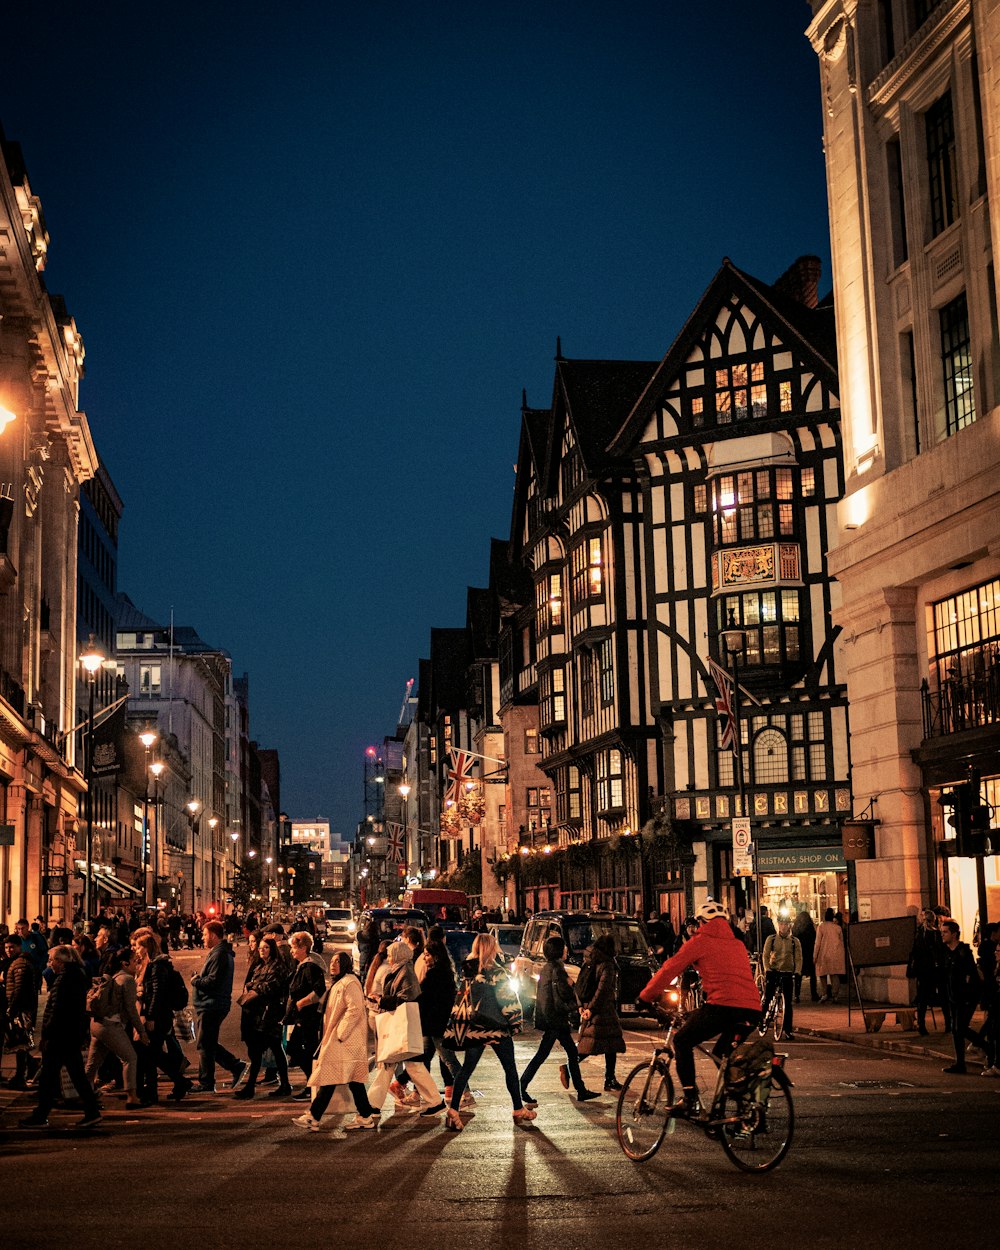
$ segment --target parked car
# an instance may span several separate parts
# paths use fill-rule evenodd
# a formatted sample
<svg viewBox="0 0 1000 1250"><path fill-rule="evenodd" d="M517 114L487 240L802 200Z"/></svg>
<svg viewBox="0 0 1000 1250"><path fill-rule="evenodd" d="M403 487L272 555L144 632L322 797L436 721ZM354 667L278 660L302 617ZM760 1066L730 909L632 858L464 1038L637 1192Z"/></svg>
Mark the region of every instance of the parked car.
<svg viewBox="0 0 1000 1250"><path fill-rule="evenodd" d="M397 939L404 928L412 926L421 929L426 937L429 928L426 915L418 909L385 907L364 909L358 919L357 928L351 949L354 969L362 979L381 941ZM363 942L367 939L367 947L363 958L359 938Z"/></svg>
<svg viewBox="0 0 1000 1250"><path fill-rule="evenodd" d="M614 939L620 974L619 1010L622 1014L635 1013L635 1000L659 965L650 948L642 927L634 918L621 913L602 911L547 911L534 914L526 924L519 952L514 961L513 975L522 1004L526 1012L533 1006L538 978L544 962L542 950L545 939L552 934L562 936L566 944L565 959L570 980L575 983L587 951L597 937L609 933Z"/></svg>
<svg viewBox="0 0 1000 1250"><path fill-rule="evenodd" d="M327 907L324 915L325 927L325 940L335 951L340 950L350 949L354 941L357 929L357 925L351 908L341 908Z"/></svg>
<svg viewBox="0 0 1000 1250"><path fill-rule="evenodd" d="M495 923L490 923L487 930L495 937L505 962L509 965L516 959L520 951L525 926Z"/></svg>

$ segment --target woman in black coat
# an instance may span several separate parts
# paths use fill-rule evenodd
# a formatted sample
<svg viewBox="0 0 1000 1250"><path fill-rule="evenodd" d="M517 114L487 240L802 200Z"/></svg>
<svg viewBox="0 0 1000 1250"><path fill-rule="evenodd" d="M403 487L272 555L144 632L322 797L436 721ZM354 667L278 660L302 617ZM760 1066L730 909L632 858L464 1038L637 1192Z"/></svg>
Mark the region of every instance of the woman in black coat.
<svg viewBox="0 0 1000 1250"><path fill-rule="evenodd" d="M138 1062L138 1100L146 1106L158 1103L157 1069L161 1068L174 1082L170 1098L179 1102L193 1087L193 1082L183 1075L182 1064L183 1055L173 1033L173 1007L171 989L173 966L168 956L161 953L159 940L150 928L145 927L133 932L131 944L137 958L134 970L136 979L138 1008L148 1039L146 1044L135 1040Z"/></svg>
<svg viewBox="0 0 1000 1250"><path fill-rule="evenodd" d="M39 1077L39 1102L35 1111L20 1122L23 1127L45 1127L48 1123L48 1113L61 1094L60 1072L64 1067L83 1103L84 1113L76 1127L89 1128L100 1122L101 1116L96 1094L86 1075L81 1051L84 1038L88 1031L86 1001L89 982L78 953L72 946L58 945L49 950L48 965L53 974L41 1025L41 1069Z"/></svg>
<svg viewBox="0 0 1000 1250"><path fill-rule="evenodd" d="M34 969L22 950L20 938L15 935L8 935L4 940L7 962L4 978L4 986L6 993L6 1015L8 1020L26 1019L29 1028L33 1029L37 1020L38 992ZM15 1074L8 1083L8 1090L23 1090L27 1088L27 1080L38 1070L38 1062L26 1047L15 1051Z"/></svg>
<svg viewBox="0 0 1000 1250"><path fill-rule="evenodd" d="M580 1003L582 1025L579 1036L578 1052L581 1057L604 1054L605 1058L605 1091L616 1091L621 1089L615 1074L617 1053L625 1053L626 1048L617 1009L619 994L619 973L615 955L614 941L610 934L602 934L595 941L589 952L577 984L577 997Z"/></svg>
<svg viewBox="0 0 1000 1250"><path fill-rule="evenodd" d="M264 1051L269 1049L274 1056L280 1085L269 1093L269 1097L289 1097L292 1093L288 1078L287 1062L281 1043L281 1033L289 980L287 965L281 956L276 939L270 935L264 935L259 942L260 961L256 967L240 1000L242 1010L241 1035L247 1046L249 1061L249 1068L245 1085L233 1095L234 1099L247 1100L253 1098Z"/></svg>
<svg viewBox="0 0 1000 1250"><path fill-rule="evenodd" d="M529 1106L537 1106L537 1100L530 1096L528 1087L532 1079L551 1051L554 1042L558 1041L566 1053L567 1063L559 1066L560 1080L566 1089L571 1081L577 1093L578 1101L584 1102L599 1097L598 1092L587 1089L581 1074L577 1049L572 1037L572 1032L578 1012L577 1000L562 960L565 950L564 940L558 936L550 936L544 943L543 952L546 962L539 976L534 1013L534 1026L543 1032L538 1048L521 1077L522 1101Z"/></svg>
<svg viewBox="0 0 1000 1250"><path fill-rule="evenodd" d="M448 1100L461 1064L455 1051L444 1045L443 1038L456 997L456 985L452 963L444 941L431 939L427 944L416 968L420 985L419 1010L424 1043L423 1063L430 1069L433 1056L437 1053Z"/></svg>

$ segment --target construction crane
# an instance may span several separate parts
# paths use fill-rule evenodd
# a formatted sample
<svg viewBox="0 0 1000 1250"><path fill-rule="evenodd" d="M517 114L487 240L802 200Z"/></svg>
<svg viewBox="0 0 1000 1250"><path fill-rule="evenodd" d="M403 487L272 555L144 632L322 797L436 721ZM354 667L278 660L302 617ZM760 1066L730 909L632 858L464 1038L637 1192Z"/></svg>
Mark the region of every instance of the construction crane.
<svg viewBox="0 0 1000 1250"><path fill-rule="evenodd" d="M409 725L412 714L408 716L411 704L411 693L415 683L415 679L410 678L406 684L398 720L398 726L405 727Z"/></svg>

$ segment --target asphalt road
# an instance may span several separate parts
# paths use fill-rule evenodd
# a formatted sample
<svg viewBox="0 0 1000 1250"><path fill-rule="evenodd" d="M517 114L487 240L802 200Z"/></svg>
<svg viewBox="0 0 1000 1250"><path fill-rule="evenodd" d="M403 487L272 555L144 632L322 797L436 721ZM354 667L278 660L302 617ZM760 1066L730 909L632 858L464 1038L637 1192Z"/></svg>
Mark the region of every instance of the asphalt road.
<svg viewBox="0 0 1000 1250"><path fill-rule="evenodd" d="M809 1247L874 1245L892 1250L946 1237L949 1250L973 1250L998 1244L992 1221L1000 1198L1000 1082L944 1075L935 1062L808 1038L788 1044L797 1118L793 1149L779 1169L762 1177L741 1174L702 1133L682 1124L652 1160L639 1165L626 1160L616 1143L612 1096L580 1106L557 1083L557 1051L532 1083L540 1104L533 1128L514 1127L499 1065L487 1054L473 1078L478 1107L461 1135L411 1115L389 1115L380 1133L351 1133L345 1140L305 1132L290 1123L303 1104L204 1096L126 1116L119 1098L107 1097L105 1123L92 1135L28 1132L11 1127L30 1106L22 1096L6 1108L1 1141L0 1244L7 1250L70 1243L78 1249L141 1244L148 1250L209 1241L224 1246L405 1248L534 1247L544 1250L580 1247L698 1248L800 1244ZM647 1052L651 1030L644 1023L627 1030L630 1053L619 1062L620 1075ZM516 1041L520 1067L530 1058L536 1035L530 1031ZM584 1064L590 1085L600 1086L602 1060ZM200 956L180 955L185 971Z"/></svg>

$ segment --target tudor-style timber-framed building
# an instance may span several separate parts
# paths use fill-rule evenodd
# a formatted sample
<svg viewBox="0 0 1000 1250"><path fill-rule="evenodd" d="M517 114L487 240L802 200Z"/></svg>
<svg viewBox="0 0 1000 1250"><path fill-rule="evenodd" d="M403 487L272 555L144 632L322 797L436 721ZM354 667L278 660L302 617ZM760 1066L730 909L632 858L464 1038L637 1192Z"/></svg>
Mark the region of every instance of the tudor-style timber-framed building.
<svg viewBox="0 0 1000 1250"><path fill-rule="evenodd" d="M609 456L607 444L649 382L656 362L568 360L558 346L551 408L523 410L511 540L512 556L523 559L532 576L533 600L529 611L508 614L500 644L502 710L535 693L542 755L538 765L551 782L547 816L518 849L518 895L522 909L602 906L633 912L644 900L640 857L620 852L623 840L636 837L647 808L645 798L656 776L657 732L649 711L642 499L637 470L629 456Z"/></svg>
<svg viewBox="0 0 1000 1250"><path fill-rule="evenodd" d="M819 262L807 256L770 287L725 261L612 443L612 456L635 455L643 515L650 683L662 750L658 767L647 771L674 834L694 852L682 880L653 881L654 903L677 920L707 893L736 908L754 903L746 878L733 879L731 820L740 813L740 780L757 850L760 899L775 908L808 908L817 920L826 906L848 911L848 876L842 856L840 822L852 813L846 699L832 609L837 589L828 576L825 555L843 485L832 309L815 307ZM719 633L732 624L744 632L739 667L742 780L733 751L722 744L723 722L716 710L709 658L728 668Z"/></svg>

